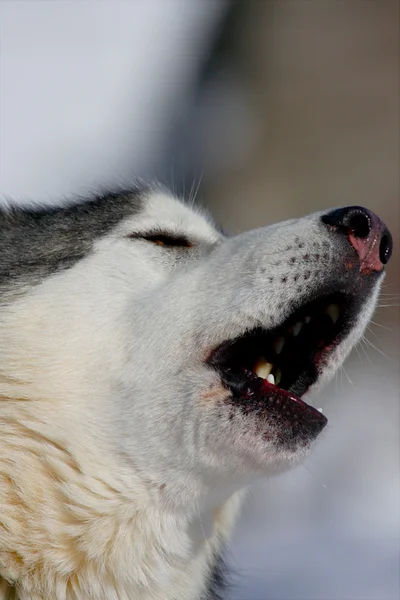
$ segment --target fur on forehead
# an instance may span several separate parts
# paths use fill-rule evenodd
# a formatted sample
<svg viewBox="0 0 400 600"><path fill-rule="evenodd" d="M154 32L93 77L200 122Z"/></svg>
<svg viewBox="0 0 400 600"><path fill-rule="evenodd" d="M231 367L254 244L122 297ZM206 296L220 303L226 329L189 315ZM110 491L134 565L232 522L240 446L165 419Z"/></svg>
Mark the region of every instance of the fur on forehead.
<svg viewBox="0 0 400 600"><path fill-rule="evenodd" d="M60 206L39 206L34 204L21 208L11 204L0 210L0 254L2 258L0 265L0 295L11 286L15 290L22 281L25 286L37 283L49 275L69 268L92 251L94 242L100 237L105 235L111 230L125 217L140 212L145 189L137 187L115 192L107 192L88 198L85 202L76 200Z"/></svg>
<svg viewBox="0 0 400 600"><path fill-rule="evenodd" d="M205 211L186 204L171 195L160 186L141 184L112 191L108 191L86 198L79 198L58 206L42 206L31 204L23 208L7 203L0 210L0 254L2 258L0 265L0 297L11 291L15 294L24 287L38 283L52 274L72 267L75 263L91 253L96 243L102 238L111 234L120 235L161 230L168 233L182 234L213 243L221 237L212 225L212 221Z"/></svg>

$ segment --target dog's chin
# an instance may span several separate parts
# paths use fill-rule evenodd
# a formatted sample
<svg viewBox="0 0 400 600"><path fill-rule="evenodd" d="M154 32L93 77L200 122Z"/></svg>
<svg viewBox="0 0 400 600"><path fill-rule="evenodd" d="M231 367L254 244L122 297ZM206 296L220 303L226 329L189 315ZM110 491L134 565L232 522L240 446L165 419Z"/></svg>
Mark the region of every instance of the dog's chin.
<svg viewBox="0 0 400 600"><path fill-rule="evenodd" d="M301 463L310 452L319 435L327 424L327 419L322 413L297 398L281 395L269 390L265 396L265 384L260 384L260 391L255 391L247 405L245 413L232 407L229 411L229 425L224 428L220 438L227 455L227 460L234 465L235 470L251 477L277 474L285 471Z"/></svg>

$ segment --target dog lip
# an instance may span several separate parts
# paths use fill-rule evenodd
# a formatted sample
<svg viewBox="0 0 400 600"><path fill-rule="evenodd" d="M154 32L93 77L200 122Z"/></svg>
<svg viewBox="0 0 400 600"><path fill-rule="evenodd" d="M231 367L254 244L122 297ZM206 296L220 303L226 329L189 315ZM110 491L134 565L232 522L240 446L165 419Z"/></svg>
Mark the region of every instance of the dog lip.
<svg viewBox="0 0 400 600"><path fill-rule="evenodd" d="M240 386L233 387L228 378L224 377L223 380L225 384L230 390L232 394L232 399L236 406L240 406L244 413L264 413L270 417L274 415L287 420L291 427L295 427L297 422L300 428L306 426L309 435L316 436L325 427L328 421L326 417L319 411L291 392L278 387L264 379L257 377L250 378Z"/></svg>
<svg viewBox="0 0 400 600"><path fill-rule="evenodd" d="M289 416L294 419L299 418L302 420L307 419L321 425L321 429L327 424L328 420L319 410L308 404L301 399L290 392L277 387L265 380L262 381L260 393L266 396L268 395L268 403L273 405L275 407L281 407L281 411L286 413Z"/></svg>

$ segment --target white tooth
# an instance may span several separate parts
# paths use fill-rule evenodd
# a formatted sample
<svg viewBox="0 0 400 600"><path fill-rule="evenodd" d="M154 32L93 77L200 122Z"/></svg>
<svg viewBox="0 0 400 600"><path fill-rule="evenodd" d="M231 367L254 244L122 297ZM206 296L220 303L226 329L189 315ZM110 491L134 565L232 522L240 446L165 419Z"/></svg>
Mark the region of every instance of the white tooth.
<svg viewBox="0 0 400 600"><path fill-rule="evenodd" d="M267 378L267 381L270 383L275 385L275 379L273 374L269 374Z"/></svg>
<svg viewBox="0 0 400 600"><path fill-rule="evenodd" d="M330 317L332 320L334 325L336 323L338 319L340 314L339 307L337 304L331 304L327 307L326 312Z"/></svg>
<svg viewBox="0 0 400 600"><path fill-rule="evenodd" d="M293 334L294 337L298 336L303 326L304 325L300 322L298 322L293 326L292 330Z"/></svg>
<svg viewBox="0 0 400 600"><path fill-rule="evenodd" d="M279 368L275 370L275 385L278 385L280 383L281 379L281 371Z"/></svg>
<svg viewBox="0 0 400 600"><path fill-rule="evenodd" d="M316 409L321 413L323 413L323 409L321 408Z"/></svg>
<svg viewBox="0 0 400 600"><path fill-rule="evenodd" d="M254 372L256 373L258 377L265 379L267 379L273 368L273 364L267 362L263 359L260 359L256 364L254 368Z"/></svg>
<svg viewBox="0 0 400 600"><path fill-rule="evenodd" d="M310 323L311 319L311 318L310 316L306 316L304 319L304 320L306 324Z"/></svg>
<svg viewBox="0 0 400 600"><path fill-rule="evenodd" d="M284 347L285 343L285 339L282 337L278 337L274 342L273 347L276 354L279 355L282 351Z"/></svg>

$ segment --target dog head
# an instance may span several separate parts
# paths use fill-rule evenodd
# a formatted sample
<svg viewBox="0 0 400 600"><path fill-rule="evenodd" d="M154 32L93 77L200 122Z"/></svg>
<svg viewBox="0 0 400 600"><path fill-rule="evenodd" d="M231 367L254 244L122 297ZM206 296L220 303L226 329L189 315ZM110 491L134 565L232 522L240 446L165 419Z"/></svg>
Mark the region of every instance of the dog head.
<svg viewBox="0 0 400 600"><path fill-rule="evenodd" d="M0 394L0 422L5 436L20 429L27 440L43 436L42 452L59 447L81 465L90 463L88 457L129 481L140 481L144 489L170 505L181 506L222 490L239 488L256 477L279 471L301 460L327 422L326 418L304 400L332 376L361 336L373 312L391 248L391 236L381 221L370 212L357 206L318 214L229 237L218 231L206 215L155 188L105 195L83 204L49 210L11 210L0 213L1 246L0 285Z"/></svg>

